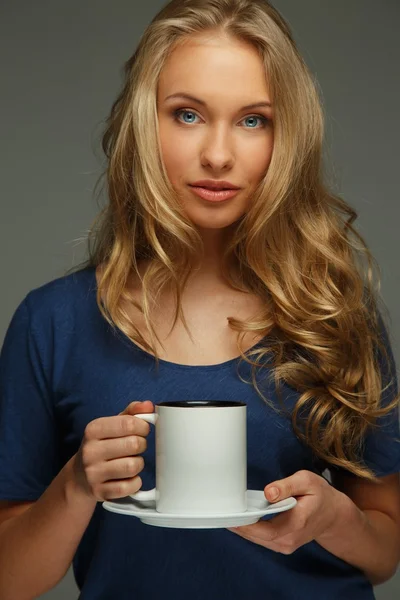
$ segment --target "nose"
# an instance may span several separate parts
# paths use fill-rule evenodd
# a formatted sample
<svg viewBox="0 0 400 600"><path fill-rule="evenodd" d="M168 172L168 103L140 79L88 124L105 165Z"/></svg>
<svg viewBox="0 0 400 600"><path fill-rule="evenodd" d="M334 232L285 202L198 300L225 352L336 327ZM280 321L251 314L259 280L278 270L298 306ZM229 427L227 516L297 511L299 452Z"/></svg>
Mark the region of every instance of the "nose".
<svg viewBox="0 0 400 600"><path fill-rule="evenodd" d="M216 171L231 167L234 163L234 153L232 145L232 140L228 133L225 129L220 128L216 130L211 130L206 136L203 142L203 146L201 150L201 162L202 166L209 166Z"/></svg>

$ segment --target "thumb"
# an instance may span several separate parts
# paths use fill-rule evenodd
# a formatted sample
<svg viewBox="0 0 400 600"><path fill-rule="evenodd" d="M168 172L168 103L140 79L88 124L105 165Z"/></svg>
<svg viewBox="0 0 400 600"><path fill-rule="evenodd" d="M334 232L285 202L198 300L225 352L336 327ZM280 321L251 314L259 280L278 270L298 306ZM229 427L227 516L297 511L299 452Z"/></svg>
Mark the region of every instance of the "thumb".
<svg viewBox="0 0 400 600"><path fill-rule="evenodd" d="M280 499L281 495L281 491L277 484L273 483L265 487L264 492L265 495L267 500L271 502L274 502Z"/></svg>
<svg viewBox="0 0 400 600"><path fill-rule="evenodd" d="M285 478L272 482L265 487L264 492L267 500L272 501L282 500L291 497L315 494L318 487L321 483L322 478L318 475L316 473L305 470L300 470Z"/></svg>
<svg viewBox="0 0 400 600"><path fill-rule="evenodd" d="M128 404L127 407L119 414L124 415L124 414L133 415L139 413L149 413L154 412L154 407L153 403L149 400L143 401L134 401Z"/></svg>

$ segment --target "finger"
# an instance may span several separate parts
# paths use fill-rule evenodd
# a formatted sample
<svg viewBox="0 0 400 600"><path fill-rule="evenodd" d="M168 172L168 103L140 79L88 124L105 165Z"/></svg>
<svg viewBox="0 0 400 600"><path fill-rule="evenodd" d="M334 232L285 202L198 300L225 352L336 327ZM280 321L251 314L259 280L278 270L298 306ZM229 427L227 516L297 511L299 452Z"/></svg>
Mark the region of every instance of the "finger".
<svg viewBox="0 0 400 600"><path fill-rule="evenodd" d="M117 459L103 463L99 472L101 481L110 481L135 477L143 470L145 465L143 457L137 455L136 457L122 458Z"/></svg>
<svg viewBox="0 0 400 600"><path fill-rule="evenodd" d="M270 541L278 540L299 530L299 517L297 512L294 508L289 511L274 516L270 521L262 521L261 523L266 526L264 531Z"/></svg>
<svg viewBox="0 0 400 600"><path fill-rule="evenodd" d="M311 471L301 470L286 478L272 482L264 488L264 493L267 499L271 502L276 502L286 498L305 495L313 495L324 479ZM277 495L273 493L275 488L277 491Z"/></svg>
<svg viewBox="0 0 400 600"><path fill-rule="evenodd" d="M279 553L287 555L288 554L292 554L299 546L293 546L291 542L284 543L284 539L274 542L275 541L266 541L262 538L251 535L246 535L233 531L238 535L251 542L259 545L265 548L273 551ZM303 542L306 543L312 539Z"/></svg>
<svg viewBox="0 0 400 600"><path fill-rule="evenodd" d="M119 415L112 417L101 417L89 423L85 430L85 435L88 440L101 440L134 435L147 436L150 431L150 426L147 422L129 415Z"/></svg>
<svg viewBox="0 0 400 600"><path fill-rule="evenodd" d="M100 496L101 500L112 500L121 498L126 497L139 491L142 486L142 479L139 475L133 478L128 478L116 481L107 481L100 485Z"/></svg>
<svg viewBox="0 0 400 600"><path fill-rule="evenodd" d="M268 541L279 540L287 535L291 535L299 529L299 517L298 512L294 508L287 512L279 514L267 521L263 521L261 520L254 524L237 528L233 528L239 533L243 533L245 535L255 535Z"/></svg>
<svg viewBox="0 0 400 600"><path fill-rule="evenodd" d="M226 528L228 529L237 535L253 543L255 543L273 551L278 552L282 549L278 541L268 540L265 535L265 531L258 529L260 528L251 529L260 523L257 523L249 526L244 526L236 528Z"/></svg>
<svg viewBox="0 0 400 600"><path fill-rule="evenodd" d="M97 455L98 460L111 460L116 458L134 456L141 454L147 450L147 441L145 437L139 436L128 436L125 437L103 440L99 443ZM94 451L96 451L96 447Z"/></svg>
<svg viewBox="0 0 400 600"><path fill-rule="evenodd" d="M271 523L263 521L257 521L259 522L250 525L242 526L234 528L230 528L230 530L248 539L252 538L256 539L261 540L266 543L269 542L273 542L277 537L277 532Z"/></svg>
<svg viewBox="0 0 400 600"><path fill-rule="evenodd" d="M144 401L134 401L127 405L127 407L119 414L123 415L126 414L133 415L139 413L147 413L154 412L154 404L149 400Z"/></svg>

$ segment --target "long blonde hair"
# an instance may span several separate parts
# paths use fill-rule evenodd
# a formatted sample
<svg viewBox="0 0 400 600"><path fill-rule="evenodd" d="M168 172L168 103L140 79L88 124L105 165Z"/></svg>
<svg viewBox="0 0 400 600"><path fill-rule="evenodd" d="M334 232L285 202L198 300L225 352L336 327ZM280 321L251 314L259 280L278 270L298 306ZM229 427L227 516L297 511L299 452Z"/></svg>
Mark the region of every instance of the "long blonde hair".
<svg viewBox="0 0 400 600"><path fill-rule="evenodd" d="M387 334L377 302L380 292L380 270L361 236L352 226L358 213L338 196L328 191L322 180L322 152L324 117L316 84L297 49L288 24L268 2L261 0L174 0L163 7L144 32L132 57L125 64L125 81L107 120L101 145L107 158L106 177L109 202L96 219L88 238L89 259L76 268L104 265L98 284L97 303L105 319L154 355L158 367L159 359L154 339L162 345L152 325L151 311L165 285L172 286L176 304L174 327L179 317L190 335L181 305L181 296L193 265L203 251L201 237L183 212L178 198L169 181L160 152L156 98L159 75L167 56L190 36L204 31L246 41L256 48L265 67L274 109L274 148L269 168L253 197L247 213L239 221L224 255L224 276L234 289L252 293L263 299L265 310L252 322L229 318L230 327L237 332L239 356L252 366L252 383L263 400L276 411L274 404L264 396L256 380L256 370L268 365L284 411L280 390L282 380L300 393L290 416L295 434L332 467L342 468L371 481L379 480L360 458L364 437L377 418L399 407L399 394L391 402L382 402L383 392L397 384L388 348ZM148 344L121 304L126 300L143 314L150 338ZM245 354L240 346L244 336L246 332L268 335L268 346L255 348ZM132 271L142 280L143 304L136 302L127 285ZM142 278L137 263L144 258L150 265ZM239 268L236 276L228 267L233 257ZM387 374L381 374L380 363L388 364ZM362 258L367 258L368 268L364 269ZM374 267L378 281L374 289Z"/></svg>

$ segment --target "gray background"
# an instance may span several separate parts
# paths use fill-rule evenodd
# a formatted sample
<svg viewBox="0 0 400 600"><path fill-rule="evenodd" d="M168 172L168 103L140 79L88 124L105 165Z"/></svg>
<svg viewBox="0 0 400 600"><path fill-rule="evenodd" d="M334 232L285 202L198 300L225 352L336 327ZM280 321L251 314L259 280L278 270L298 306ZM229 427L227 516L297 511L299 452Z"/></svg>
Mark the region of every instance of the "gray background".
<svg viewBox="0 0 400 600"><path fill-rule="evenodd" d="M63 0L54 1L2 0L0 8L0 58L2 62L1 125L1 174L0 265L4 284L1 299L0 333L3 338L13 312L28 291L64 274L65 270L84 258L86 233L99 208L92 196L93 186L101 170L103 158L99 146L101 126L119 89L122 64L132 53L145 26L164 3L156 0L148 0L144 3L131 0ZM400 4L394 0L275 0L275 5L291 25L302 54L321 85L327 118L326 151L332 162L333 187L361 214L356 224L381 266L383 296L391 314L393 347L399 365L400 315L398 301L400 286L398 259L398 223L400 215L398 187L399 141L400 137L399 114ZM56 600L77 598L78 592L70 569L63 582L41 598ZM400 572L391 581L375 588L377 599L393 599L400 594Z"/></svg>

